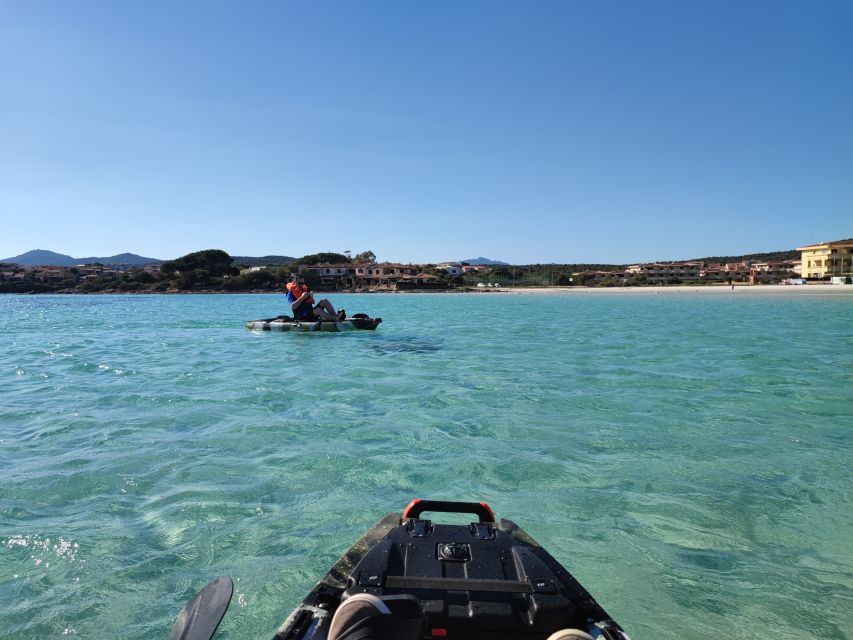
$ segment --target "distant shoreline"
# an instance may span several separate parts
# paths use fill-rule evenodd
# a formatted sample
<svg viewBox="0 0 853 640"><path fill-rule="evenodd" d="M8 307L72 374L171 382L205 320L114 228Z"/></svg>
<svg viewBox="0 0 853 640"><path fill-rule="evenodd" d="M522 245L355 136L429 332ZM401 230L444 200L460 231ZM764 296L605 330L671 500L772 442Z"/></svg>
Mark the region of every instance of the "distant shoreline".
<svg viewBox="0 0 853 640"><path fill-rule="evenodd" d="M442 290L415 290L397 291L393 290L353 291L316 291L317 295L331 296L361 294L430 295L485 295L612 295L616 294L647 295L697 293L719 295L757 294L764 295L792 294L845 295L853 295L853 285L812 284L804 285L759 285L735 284L734 290L728 285L678 285L619 287L522 287L477 289L465 288ZM32 292L0 293L0 295L34 295L38 296L61 295L75 296L84 295L282 295L283 291L254 290L242 291L203 290L194 291L186 290L152 291L147 290L121 291L108 290L88 292Z"/></svg>

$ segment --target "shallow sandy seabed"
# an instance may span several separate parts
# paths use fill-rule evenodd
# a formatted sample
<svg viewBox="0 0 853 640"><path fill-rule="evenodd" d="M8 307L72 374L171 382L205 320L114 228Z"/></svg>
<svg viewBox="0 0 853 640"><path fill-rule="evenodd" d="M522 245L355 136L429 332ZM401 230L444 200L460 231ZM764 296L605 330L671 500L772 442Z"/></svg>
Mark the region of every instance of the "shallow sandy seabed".
<svg viewBox="0 0 853 640"><path fill-rule="evenodd" d="M496 293L505 294L588 295L629 294L650 295L696 293L718 295L759 294L802 294L853 295L853 285L812 284L808 285L736 285L733 290L729 285L681 286L610 287L595 288L583 287L554 287L532 288L491 289L471 291L470 293Z"/></svg>

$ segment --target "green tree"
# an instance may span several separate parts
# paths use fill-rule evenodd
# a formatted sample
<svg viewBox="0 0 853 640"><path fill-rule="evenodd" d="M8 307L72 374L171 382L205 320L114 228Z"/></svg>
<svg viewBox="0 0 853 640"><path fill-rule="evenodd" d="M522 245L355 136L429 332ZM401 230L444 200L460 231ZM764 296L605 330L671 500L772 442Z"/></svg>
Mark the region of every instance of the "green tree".
<svg viewBox="0 0 853 640"><path fill-rule="evenodd" d="M244 281L246 288L253 289L270 289L275 283L275 276L272 272L265 270L248 272L239 277Z"/></svg>
<svg viewBox="0 0 853 640"><path fill-rule="evenodd" d="M223 250L209 249L188 254L172 261L166 261L161 266L161 271L168 277L174 277L176 273L184 273L196 270L206 271L210 276L217 277L228 275L237 275L238 271L233 265L231 257Z"/></svg>
<svg viewBox="0 0 853 640"><path fill-rule="evenodd" d="M153 283L155 279L154 275L149 272L145 271L141 269L131 269L127 274L127 278L132 281L142 284L148 284Z"/></svg>
<svg viewBox="0 0 853 640"><path fill-rule="evenodd" d="M308 266L325 263L342 264L349 263L350 259L346 256L342 254L330 252L325 252L321 253L307 255L300 258L294 263L295 267L302 265Z"/></svg>
<svg viewBox="0 0 853 640"><path fill-rule="evenodd" d="M374 252L368 250L358 254L351 260L355 263L369 263L376 262L376 256Z"/></svg>
<svg viewBox="0 0 853 640"><path fill-rule="evenodd" d="M246 283L242 275L231 277L223 280L222 289L226 291L241 291L245 290L249 288Z"/></svg>
<svg viewBox="0 0 853 640"><path fill-rule="evenodd" d="M194 290L206 288L216 288L220 286L221 282L221 278L212 277L212 275L207 269L194 269L189 271L181 271L178 276L176 282L178 288L184 290Z"/></svg>
<svg viewBox="0 0 853 640"><path fill-rule="evenodd" d="M275 272L275 285L282 286L290 281L294 269L288 265L284 267L279 267Z"/></svg>

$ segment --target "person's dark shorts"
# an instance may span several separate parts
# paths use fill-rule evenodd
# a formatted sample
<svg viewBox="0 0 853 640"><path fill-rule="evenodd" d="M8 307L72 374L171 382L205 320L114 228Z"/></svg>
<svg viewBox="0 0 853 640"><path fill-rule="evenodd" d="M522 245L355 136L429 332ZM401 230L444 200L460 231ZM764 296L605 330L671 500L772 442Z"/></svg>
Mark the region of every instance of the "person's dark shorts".
<svg viewBox="0 0 853 640"><path fill-rule="evenodd" d="M296 315L294 319L299 322L312 322L316 321L316 317L313 312L313 307L309 307L306 311ZM304 302L301 307L305 306ZM300 307L300 312L302 310Z"/></svg>

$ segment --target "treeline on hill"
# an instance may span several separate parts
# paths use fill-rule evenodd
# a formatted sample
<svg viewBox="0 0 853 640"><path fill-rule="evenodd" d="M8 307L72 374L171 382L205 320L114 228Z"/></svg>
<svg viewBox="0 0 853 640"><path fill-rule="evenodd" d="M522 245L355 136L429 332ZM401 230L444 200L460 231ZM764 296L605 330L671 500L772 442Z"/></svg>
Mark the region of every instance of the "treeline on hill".
<svg viewBox="0 0 853 640"><path fill-rule="evenodd" d="M275 267L288 264L301 265L313 265L327 262L332 264L339 263L363 263L376 261L376 255L371 251L367 251L354 255L330 252L307 255L299 258L277 255L270 255L258 257L244 256L232 256L233 263L241 267Z"/></svg>
<svg viewBox="0 0 853 640"><path fill-rule="evenodd" d="M271 255L258 257L240 256L234 256L233 259L234 264L244 267L254 267L258 266L263 267L273 267L295 262L297 258L287 256Z"/></svg>
<svg viewBox="0 0 853 640"><path fill-rule="evenodd" d="M792 260L797 260L801 258L801 252L792 249L792 250L750 254L738 256L717 256L700 258L688 260L688 262L695 262L718 263L736 263L744 261L767 262L778 262Z"/></svg>

